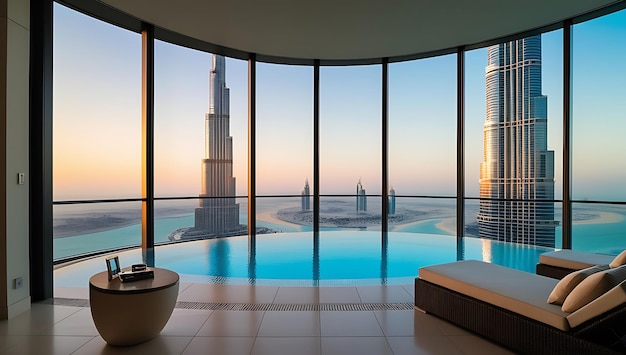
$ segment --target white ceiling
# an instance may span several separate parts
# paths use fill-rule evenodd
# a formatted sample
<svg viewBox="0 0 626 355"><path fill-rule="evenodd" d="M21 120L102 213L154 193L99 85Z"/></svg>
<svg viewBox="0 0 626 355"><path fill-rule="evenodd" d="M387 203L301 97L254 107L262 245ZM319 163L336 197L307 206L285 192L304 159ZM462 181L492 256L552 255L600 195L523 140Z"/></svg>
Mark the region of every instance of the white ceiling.
<svg viewBox="0 0 626 355"><path fill-rule="evenodd" d="M352 60L400 56L437 51L464 45L469 45L550 25L594 10L619 1L611 0L365 0L228 0L221 1L197 0L99 0L144 21L181 34L217 45L242 51L272 56L307 59L338 60L348 59Z"/></svg>

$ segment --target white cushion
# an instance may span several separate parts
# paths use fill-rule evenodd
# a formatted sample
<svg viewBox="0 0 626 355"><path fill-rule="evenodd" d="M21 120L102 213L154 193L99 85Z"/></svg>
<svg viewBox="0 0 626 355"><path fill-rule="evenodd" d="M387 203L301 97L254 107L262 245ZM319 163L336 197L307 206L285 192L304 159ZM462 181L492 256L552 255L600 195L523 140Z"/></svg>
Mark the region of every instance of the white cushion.
<svg viewBox="0 0 626 355"><path fill-rule="evenodd" d="M595 273L609 269L609 265L597 265L585 269L572 272L559 281L549 296L547 302L551 304L562 305L566 298L577 285L589 276Z"/></svg>
<svg viewBox="0 0 626 355"><path fill-rule="evenodd" d="M574 312L592 301L608 291L626 279L626 266L623 266L611 269L593 274L589 276L579 283L566 298L561 308L563 312L570 313Z"/></svg>
<svg viewBox="0 0 626 355"><path fill-rule="evenodd" d="M539 261L541 264L554 266L574 270L579 270L597 265L602 265L611 263L615 257L609 255L599 254L565 249L556 251L543 253L539 257Z"/></svg>

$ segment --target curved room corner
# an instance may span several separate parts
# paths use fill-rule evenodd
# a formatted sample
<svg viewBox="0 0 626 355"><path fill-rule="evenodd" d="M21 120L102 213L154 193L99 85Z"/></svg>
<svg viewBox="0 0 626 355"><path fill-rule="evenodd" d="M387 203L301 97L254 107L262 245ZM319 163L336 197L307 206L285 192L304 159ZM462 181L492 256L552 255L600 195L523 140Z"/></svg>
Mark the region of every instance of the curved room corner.
<svg viewBox="0 0 626 355"><path fill-rule="evenodd" d="M491 354L626 353L626 211L624 127L626 4L623 0L582 1L472 2L457 0L435 3L393 1L241 2L78 0L14 0L1 3L4 73L2 79L4 186L0 246L4 286L0 286L0 353L15 354L347 354Z"/></svg>

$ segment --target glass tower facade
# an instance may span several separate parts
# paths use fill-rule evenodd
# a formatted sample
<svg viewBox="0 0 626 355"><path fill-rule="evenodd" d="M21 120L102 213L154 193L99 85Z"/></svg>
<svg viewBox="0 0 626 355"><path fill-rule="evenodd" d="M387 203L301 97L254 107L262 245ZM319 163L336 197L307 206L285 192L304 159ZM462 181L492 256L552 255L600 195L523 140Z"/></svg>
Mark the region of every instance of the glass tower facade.
<svg viewBox="0 0 626 355"><path fill-rule="evenodd" d="M478 215L479 237L502 241L555 247L555 228L558 223L554 217L554 203L550 200L554 200L554 151L547 149L547 97L542 95L541 60L541 35L526 38L488 47L488 64L486 68L486 117L483 133L483 161L480 167L480 206Z"/></svg>
<svg viewBox="0 0 626 355"><path fill-rule="evenodd" d="M367 211L367 197L366 192L362 184L360 179L356 187L356 210L357 212L362 211Z"/></svg>
<svg viewBox="0 0 626 355"><path fill-rule="evenodd" d="M210 74L209 111L205 116L205 157L202 161L201 198L195 212L195 226L187 233L195 237L200 236L218 236L236 234L243 229L239 222L239 205L235 203L235 178L233 174L233 149L232 138L229 132L230 121L229 104L229 89L225 83L225 57L213 54L212 68Z"/></svg>
<svg viewBox="0 0 626 355"><path fill-rule="evenodd" d="M311 210L310 197L310 187L307 179L305 182L305 185L301 193L301 210L303 211L307 211Z"/></svg>

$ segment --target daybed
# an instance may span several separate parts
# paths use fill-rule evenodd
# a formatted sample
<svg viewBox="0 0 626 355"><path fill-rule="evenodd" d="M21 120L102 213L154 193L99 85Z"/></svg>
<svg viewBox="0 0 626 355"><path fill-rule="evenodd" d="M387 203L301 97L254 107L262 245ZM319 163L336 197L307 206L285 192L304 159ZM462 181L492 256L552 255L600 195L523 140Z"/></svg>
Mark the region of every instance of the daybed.
<svg viewBox="0 0 626 355"><path fill-rule="evenodd" d="M536 274L554 278L561 279L572 272L578 270L590 267L594 265L608 264L612 262L615 257L608 255L585 252L584 252L565 249L556 251L543 253L539 257L539 262L536 266Z"/></svg>
<svg viewBox="0 0 626 355"><path fill-rule="evenodd" d="M564 312L561 305L550 304L546 301L557 285L563 283L558 280L481 261L467 260L421 268L415 282L415 309L435 315L469 330L519 353L532 354L602 354L620 353L626 350L620 341L621 336L626 334L626 282L622 282L581 308L571 313ZM626 266L611 270L598 273L604 279L616 271L626 275ZM576 293L572 291L569 297Z"/></svg>

